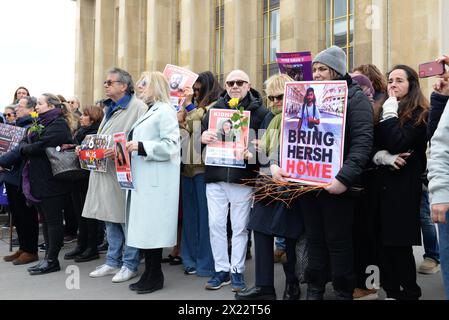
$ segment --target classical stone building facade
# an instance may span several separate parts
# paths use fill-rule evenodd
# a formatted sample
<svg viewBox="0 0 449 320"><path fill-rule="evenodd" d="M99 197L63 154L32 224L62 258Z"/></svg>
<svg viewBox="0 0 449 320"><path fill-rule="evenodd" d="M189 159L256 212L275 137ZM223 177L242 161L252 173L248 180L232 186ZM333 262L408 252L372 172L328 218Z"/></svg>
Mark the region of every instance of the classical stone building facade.
<svg viewBox="0 0 449 320"><path fill-rule="evenodd" d="M90 103L103 97L103 82L106 70L113 66L125 68L137 79L143 70L162 70L167 63L184 66L196 72L212 70L221 82L230 70L238 68L247 71L255 88L261 91L264 79L278 70L275 61L275 52L311 51L313 55L332 44L340 45L348 54L348 66L354 66L364 63L374 63L385 71L400 62L417 68L419 63L429 61L449 50L449 0L77 0L77 36L75 90L84 103ZM431 86L430 79L422 83L428 94Z"/></svg>

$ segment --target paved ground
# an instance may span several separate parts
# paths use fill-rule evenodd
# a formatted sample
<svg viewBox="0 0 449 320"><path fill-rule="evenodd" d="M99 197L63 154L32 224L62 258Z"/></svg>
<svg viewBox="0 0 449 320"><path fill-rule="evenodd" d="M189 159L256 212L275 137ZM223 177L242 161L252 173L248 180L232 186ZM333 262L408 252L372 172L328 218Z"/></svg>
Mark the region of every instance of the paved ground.
<svg viewBox="0 0 449 320"><path fill-rule="evenodd" d="M0 259L0 300L11 299L23 299L104 300L128 300L132 299L147 300L233 300L233 293L228 285L216 291L208 291L203 288L207 278L183 274L182 266L176 266L164 265L165 285L164 289L151 294L139 295L129 290L128 285L136 280L134 279L126 283L116 284L111 282L111 277L98 278L94 279L87 275L105 260L102 254L99 260L78 264L60 259L62 271L40 276L30 276L26 270L28 266L15 266ZM418 275L418 280L423 292L423 300L444 300L444 293L441 280L441 273L433 275ZM275 264L275 285L279 300L281 299L284 286L284 278L281 264ZM70 284L74 266L79 269L79 289L67 289L66 282ZM254 281L254 260L247 260L246 280L248 285L252 285ZM0 256L8 255L9 246L5 235L0 242ZM422 248L415 248L415 255L418 265L422 260ZM67 245L62 249L61 256L76 245L72 243ZM333 299L330 285L327 292L327 297ZM302 294L301 299L305 299L305 286L302 286ZM168 255L168 251L164 251L164 256ZM140 265L140 273L144 265ZM380 298L384 297L383 291Z"/></svg>

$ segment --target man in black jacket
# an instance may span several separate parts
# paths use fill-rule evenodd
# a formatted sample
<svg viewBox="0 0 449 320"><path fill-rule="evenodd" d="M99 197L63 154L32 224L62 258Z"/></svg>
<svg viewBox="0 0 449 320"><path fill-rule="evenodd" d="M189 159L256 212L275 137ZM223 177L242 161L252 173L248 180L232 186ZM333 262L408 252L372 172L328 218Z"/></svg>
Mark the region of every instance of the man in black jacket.
<svg viewBox="0 0 449 320"><path fill-rule="evenodd" d="M215 263L215 275L206 283L206 289L215 290L232 282L232 290L236 292L246 288L243 276L248 234L247 228L252 199L252 188L242 184L245 179L254 178L259 167L257 163L255 150L250 146L245 152L245 168L238 168L206 166L205 179L209 213L209 222L211 245ZM246 73L240 70L233 70L226 79L226 90L215 104L214 109L231 109L228 102L233 98L239 99L238 107L243 107L245 111L250 111L250 141L256 138L256 133L260 127L263 120L268 111L263 105L261 96L257 91L251 88L249 77ZM202 122L202 143L206 145L217 141L217 133L212 131L207 131L209 120L209 111ZM231 261L229 261L227 246L226 226L229 203L232 228L232 250Z"/></svg>

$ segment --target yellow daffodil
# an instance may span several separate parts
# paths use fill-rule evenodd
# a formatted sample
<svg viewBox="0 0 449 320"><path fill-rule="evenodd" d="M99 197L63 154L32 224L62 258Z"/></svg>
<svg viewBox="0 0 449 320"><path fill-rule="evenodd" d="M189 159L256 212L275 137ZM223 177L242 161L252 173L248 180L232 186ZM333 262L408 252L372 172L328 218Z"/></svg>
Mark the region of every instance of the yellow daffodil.
<svg viewBox="0 0 449 320"><path fill-rule="evenodd" d="M232 98L228 103L229 107L232 108L236 108L238 106L239 102L239 98Z"/></svg>
<svg viewBox="0 0 449 320"><path fill-rule="evenodd" d="M38 113L34 111L29 114L32 116L30 117L34 119L38 118Z"/></svg>

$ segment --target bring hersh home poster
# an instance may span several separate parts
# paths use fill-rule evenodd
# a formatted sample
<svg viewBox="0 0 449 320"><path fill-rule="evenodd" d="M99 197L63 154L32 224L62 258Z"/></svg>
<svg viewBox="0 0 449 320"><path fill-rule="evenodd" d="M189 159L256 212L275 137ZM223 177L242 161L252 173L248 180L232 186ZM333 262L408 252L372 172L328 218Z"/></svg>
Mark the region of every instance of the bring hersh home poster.
<svg viewBox="0 0 449 320"><path fill-rule="evenodd" d="M347 83L342 81L315 82L290 82L286 84L284 95L284 101L282 121L281 144L281 166L286 172L291 174L290 180L313 185L324 185L330 183L335 177L343 165L345 125L347 101Z"/></svg>

